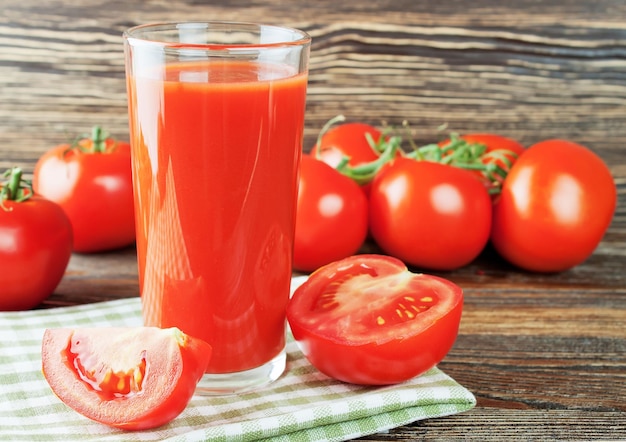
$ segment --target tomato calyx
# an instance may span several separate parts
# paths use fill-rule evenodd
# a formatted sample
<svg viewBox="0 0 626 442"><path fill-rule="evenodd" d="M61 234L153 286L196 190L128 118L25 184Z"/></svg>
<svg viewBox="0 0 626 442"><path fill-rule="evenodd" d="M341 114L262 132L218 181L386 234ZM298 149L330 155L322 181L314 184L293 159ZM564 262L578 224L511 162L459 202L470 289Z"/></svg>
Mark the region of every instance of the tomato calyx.
<svg viewBox="0 0 626 442"><path fill-rule="evenodd" d="M114 149L116 143L112 143L112 139L110 138L110 134L99 126L93 126L90 134L81 134L73 141L64 153L64 155L72 151L78 150L79 152L87 154L101 154L110 152L112 148Z"/></svg>
<svg viewBox="0 0 626 442"><path fill-rule="evenodd" d="M12 210L4 205L4 201L22 202L28 200L33 194L32 182L23 178L23 172L21 168L17 167L13 167L5 171L2 176L8 179L0 184L0 206L3 210L8 211Z"/></svg>

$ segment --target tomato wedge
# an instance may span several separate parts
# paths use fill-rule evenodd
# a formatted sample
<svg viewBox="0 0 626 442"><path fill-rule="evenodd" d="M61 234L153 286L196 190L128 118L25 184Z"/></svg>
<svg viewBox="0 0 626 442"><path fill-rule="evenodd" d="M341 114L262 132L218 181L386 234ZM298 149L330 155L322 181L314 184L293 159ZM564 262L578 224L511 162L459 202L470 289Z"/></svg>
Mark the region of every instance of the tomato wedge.
<svg viewBox="0 0 626 442"><path fill-rule="evenodd" d="M203 375L211 355L211 347L205 342L185 334L176 328L162 329L154 327L104 327L106 328L46 329L42 344L42 367L45 378L56 395L67 405L88 418L107 425L127 430L140 430L158 427L172 420L184 410L194 393L197 384Z"/></svg>
<svg viewBox="0 0 626 442"><path fill-rule="evenodd" d="M463 302L462 288L447 280L431 275L411 273L399 259L380 255L355 255L323 267L312 273L305 283L296 289L287 307L287 316L293 335L307 359L321 372L333 378L350 383L368 385L384 385L402 382L423 373L441 361L452 347L457 337Z"/></svg>

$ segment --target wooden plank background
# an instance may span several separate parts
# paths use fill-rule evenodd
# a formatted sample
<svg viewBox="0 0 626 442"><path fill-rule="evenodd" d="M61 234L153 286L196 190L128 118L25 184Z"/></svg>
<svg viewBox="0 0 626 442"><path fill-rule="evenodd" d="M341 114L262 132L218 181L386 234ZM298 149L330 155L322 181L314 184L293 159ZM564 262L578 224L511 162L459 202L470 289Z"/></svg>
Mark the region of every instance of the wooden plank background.
<svg viewBox="0 0 626 442"><path fill-rule="evenodd" d="M545 138L566 137L602 151L609 161L619 156L626 131L624 104L626 97L625 40L626 3L621 0L562 0L547 2L529 0L497 2L481 0L471 2L443 0L437 2L395 1L296 1L288 3L275 1L122 1L86 0L78 1L4 0L0 26L0 114L2 143L12 143L16 149L36 152L94 124L102 124L121 136L128 134L121 34L126 27L145 22L193 18L262 21L293 26L308 31L313 37L307 125L308 145L325 120L341 112L350 118L378 123L383 119L395 124L407 118L414 126L418 140L429 141L440 124L446 123L455 131L493 131L507 134L528 144Z"/></svg>
<svg viewBox="0 0 626 442"><path fill-rule="evenodd" d="M341 112L351 120L399 125L404 119L410 122L418 145L438 139L437 128L443 124L455 132L495 132L518 139L526 145L548 138L565 138L589 146L607 162L617 182L619 197L617 219L626 220L626 4L623 0L490 1L441 0L434 2L408 0L366 1L229 1L47 0L4 0L0 29L0 170L17 164L30 171L39 153L100 123L117 137L128 138L127 110L121 33L128 27L148 22L196 19L259 21L301 28L313 36L304 151L309 150L324 122ZM620 231L619 253L626 253L625 233Z"/></svg>
<svg viewBox="0 0 626 442"><path fill-rule="evenodd" d="M556 275L533 275L515 270L487 256L449 276L466 289L466 307L459 340L441 367L478 396L478 407L468 413L400 428L387 435L371 436L369 440L557 440L626 440L626 146L626 1L622 0L482 0L288 1L112 0L2 0L0 19L0 170L18 164L30 173L39 154L98 123L120 138L128 137L128 130L121 32L131 26L147 22L198 19L260 21L308 30L313 38L304 150L308 150L324 122L339 113L371 124L410 122L418 144L435 141L437 127L444 124L456 132L495 132L516 138L528 145L546 138L566 138L589 146L608 163L618 187L619 209L604 241L588 261L569 272ZM108 296L137 296L133 249L99 257L74 255L69 273L49 303L79 299L96 301Z"/></svg>

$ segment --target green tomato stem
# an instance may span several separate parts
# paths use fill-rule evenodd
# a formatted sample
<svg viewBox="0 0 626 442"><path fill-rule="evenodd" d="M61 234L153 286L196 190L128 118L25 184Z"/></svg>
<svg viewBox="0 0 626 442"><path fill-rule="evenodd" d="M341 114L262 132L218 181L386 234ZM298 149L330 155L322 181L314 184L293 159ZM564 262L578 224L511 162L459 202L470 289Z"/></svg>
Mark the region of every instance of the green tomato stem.
<svg viewBox="0 0 626 442"><path fill-rule="evenodd" d="M0 186L0 205L3 210L9 210L3 205L4 201L9 201L22 202L28 200L33 195L33 191L31 182L22 178L23 173L21 168L17 167L13 167L5 171L2 176L7 179Z"/></svg>
<svg viewBox="0 0 626 442"><path fill-rule="evenodd" d="M107 133L99 126L95 126L92 128L91 139L94 153L104 153L106 149L106 145Z"/></svg>

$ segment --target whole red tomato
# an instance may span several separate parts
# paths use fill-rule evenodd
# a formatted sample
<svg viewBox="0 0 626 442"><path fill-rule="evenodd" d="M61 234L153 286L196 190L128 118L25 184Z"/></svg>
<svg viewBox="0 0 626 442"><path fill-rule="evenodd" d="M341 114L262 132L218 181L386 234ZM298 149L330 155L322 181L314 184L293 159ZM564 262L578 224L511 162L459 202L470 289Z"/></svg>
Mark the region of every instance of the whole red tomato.
<svg viewBox="0 0 626 442"><path fill-rule="evenodd" d="M310 362L326 375L346 382L369 385L384 385L405 381L430 369L444 358L455 342L462 313L463 295L461 288L449 281L431 275L411 273L401 261L392 257L375 255L356 255L327 265L312 273L306 282L296 289L287 307L287 317L295 339Z"/></svg>
<svg viewBox="0 0 626 442"><path fill-rule="evenodd" d="M384 167L372 182L369 211L371 235L384 252L402 260L406 263L417 267L440 270L452 270L468 264L480 254L488 241L492 215L492 203L486 188L473 173L459 168L428 161L418 161L406 158L398 158Z"/></svg>
<svg viewBox="0 0 626 442"><path fill-rule="evenodd" d="M310 152L311 155L335 168L341 164L344 158L348 158L348 164L354 166L375 161L379 156L380 152L375 149L370 143L368 139L368 134L375 144L380 141L382 134L378 129L368 124L360 122L345 123L335 126L330 127L333 123L344 120L340 117L331 120L322 130L319 140Z"/></svg>
<svg viewBox="0 0 626 442"><path fill-rule="evenodd" d="M294 268L303 271L312 271L321 266L356 253L362 245L367 235L368 223L367 200L363 191L357 184L325 163L308 156L303 156L300 172L294 245Z"/></svg>
<svg viewBox="0 0 626 442"><path fill-rule="evenodd" d="M501 194L495 203L491 240L496 250L508 261L523 269L541 272L559 272L578 265L589 257L598 245L612 220L617 201L616 188L609 169L597 155L584 146L568 141L555 139L540 142L530 147L516 162L504 183Z"/></svg>
<svg viewBox="0 0 626 442"><path fill-rule="evenodd" d="M52 294L64 275L72 252L72 231L70 222L61 207L55 203L33 194L27 183L21 178L22 172L17 167L4 174L9 179L0 185L0 310L23 310L35 307Z"/></svg>
<svg viewBox="0 0 626 442"><path fill-rule="evenodd" d="M64 209L72 224L74 235L74 251L84 253L97 252L120 248L132 244L135 239L133 196L131 171L130 144L109 138L96 126L90 139L85 138L72 145L68 144L60 145L46 152L35 165L33 184L35 192L57 203Z"/></svg>
<svg viewBox="0 0 626 442"><path fill-rule="evenodd" d="M176 328L162 329L154 327L98 328L60 329L46 329L42 342L42 371L52 390L68 406L90 419L110 426L127 430L139 430L155 428L169 422L182 412L191 399L211 357L212 349L206 342L187 335Z"/></svg>

